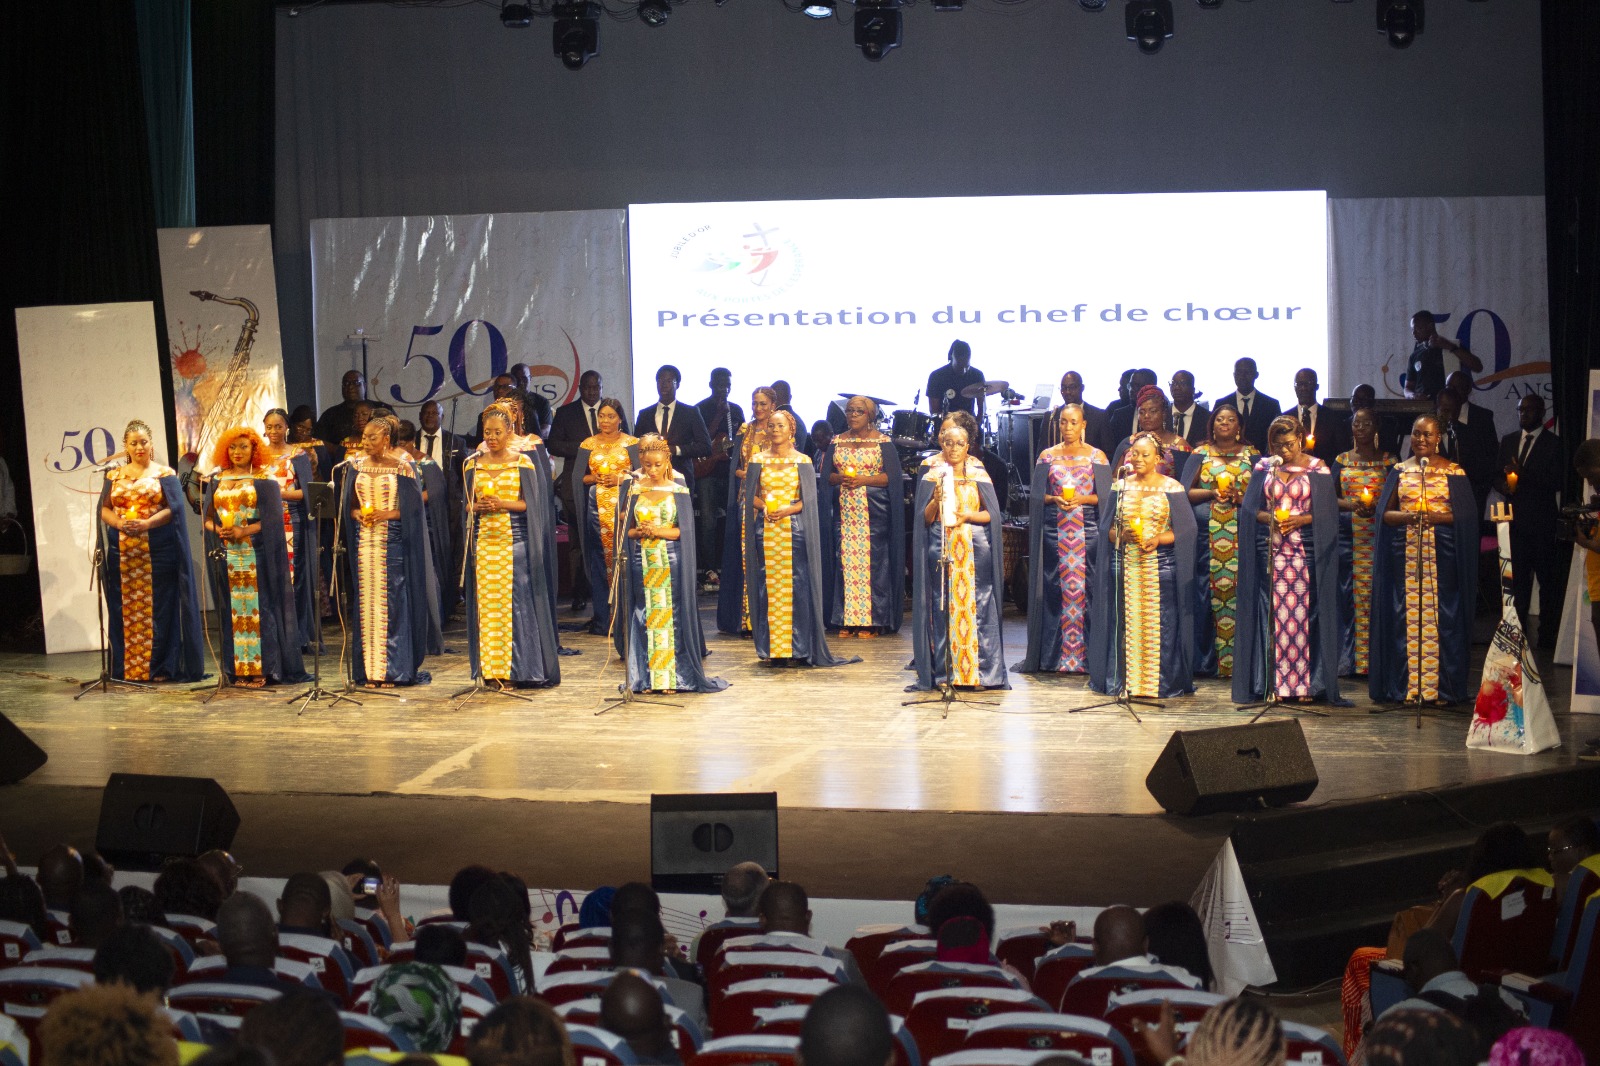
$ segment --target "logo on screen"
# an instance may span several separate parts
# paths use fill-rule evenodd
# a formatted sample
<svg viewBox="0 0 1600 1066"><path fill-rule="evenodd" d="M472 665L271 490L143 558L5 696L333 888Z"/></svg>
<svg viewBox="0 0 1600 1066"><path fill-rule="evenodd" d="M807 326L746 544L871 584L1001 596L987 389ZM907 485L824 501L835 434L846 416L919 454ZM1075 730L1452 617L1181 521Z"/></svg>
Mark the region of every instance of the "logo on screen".
<svg viewBox="0 0 1600 1066"><path fill-rule="evenodd" d="M736 304L760 303L781 296L792 288L802 274L803 258L797 245L778 227L765 227L758 222L748 228L708 225L699 228L675 245L672 255L694 279L697 293L709 299Z"/></svg>

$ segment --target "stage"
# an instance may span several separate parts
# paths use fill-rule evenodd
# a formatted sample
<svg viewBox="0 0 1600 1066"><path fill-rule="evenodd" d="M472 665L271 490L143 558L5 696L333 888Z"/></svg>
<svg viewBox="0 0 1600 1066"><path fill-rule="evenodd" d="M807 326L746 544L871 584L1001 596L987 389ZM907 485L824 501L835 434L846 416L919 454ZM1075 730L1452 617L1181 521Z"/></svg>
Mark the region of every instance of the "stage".
<svg viewBox="0 0 1600 1066"><path fill-rule="evenodd" d="M783 871L823 897L907 899L933 874L953 873L982 883L998 902L1144 905L1188 896L1233 823L1230 815L1183 819L1163 815L1143 779L1173 730L1246 723L1254 712L1234 709L1224 682L1201 681L1196 695L1131 715L1115 707L1070 713L1099 699L1081 678L1011 677L1014 688L973 704L903 706L910 648L906 637L836 641L834 649L865 661L837 669L772 669L756 662L748 641L715 635L709 599L702 607L710 636L708 671L732 682L724 693L671 697L676 708L638 702L596 715L622 675L604 640L578 632L562 638L584 654L563 659L561 687L526 693L531 703L485 694L462 706L450 695L468 683L465 634L459 621L446 630L448 654L429 661L433 682L389 697L357 691L361 706L313 704L302 714L287 699L302 688L224 691L207 704L211 684L73 697L98 670L97 655L0 655L0 709L48 752L49 762L20 785L0 790L0 830L25 859L55 839L91 843L101 785L115 771L216 777L236 800L243 822L235 847L252 874L281 875L370 853L410 881L439 883L469 860L519 870L534 884L583 887L648 876L648 799L652 792L777 791ZM1566 744L1531 758L1465 750L1466 713L1417 720L1401 711L1373 715L1362 684L1343 682L1351 706L1301 718L1321 782L1309 804L1328 804L1574 766L1581 742L1600 733L1600 718L1566 715L1569 673L1547 668L1546 680ZM1014 611L1005 617L1009 662L1023 657L1023 621ZM339 677L336 642L324 670Z"/></svg>

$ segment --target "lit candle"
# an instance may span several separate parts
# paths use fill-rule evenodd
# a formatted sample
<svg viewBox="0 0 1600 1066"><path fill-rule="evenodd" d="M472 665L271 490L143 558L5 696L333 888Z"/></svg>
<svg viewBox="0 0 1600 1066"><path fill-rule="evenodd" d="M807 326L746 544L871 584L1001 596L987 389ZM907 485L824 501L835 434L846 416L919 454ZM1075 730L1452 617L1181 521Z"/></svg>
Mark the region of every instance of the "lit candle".
<svg viewBox="0 0 1600 1066"><path fill-rule="evenodd" d="M1509 492L1515 492L1517 487L1518 479L1518 474L1514 471L1508 471L1505 476Z"/></svg>
<svg viewBox="0 0 1600 1066"><path fill-rule="evenodd" d="M853 466L847 466L844 472L847 477L856 477L856 471Z"/></svg>
<svg viewBox="0 0 1600 1066"><path fill-rule="evenodd" d="M138 513L136 505L130 504L126 509L125 518L129 520L136 520L138 517Z"/></svg>
<svg viewBox="0 0 1600 1066"><path fill-rule="evenodd" d="M218 515L221 527L225 529L233 527L234 522L234 516L232 511L228 510L220 510Z"/></svg>
<svg viewBox="0 0 1600 1066"><path fill-rule="evenodd" d="M1061 497L1065 500L1070 502L1075 499L1077 492L1075 485L1069 482L1063 485L1061 491Z"/></svg>
<svg viewBox="0 0 1600 1066"><path fill-rule="evenodd" d="M1232 486L1234 478L1228 471L1222 470L1216 476L1216 492L1226 494Z"/></svg>
<svg viewBox="0 0 1600 1066"><path fill-rule="evenodd" d="M1274 513L1275 517L1280 525L1290 517L1290 510L1285 506L1279 506Z"/></svg>
<svg viewBox="0 0 1600 1066"><path fill-rule="evenodd" d="M1315 447L1315 441L1316 439L1314 435L1308 435L1305 439L1305 446L1308 450Z"/></svg>
<svg viewBox="0 0 1600 1066"><path fill-rule="evenodd" d="M1360 493L1360 499L1363 506L1368 507L1372 506L1373 498L1371 488L1363 488Z"/></svg>

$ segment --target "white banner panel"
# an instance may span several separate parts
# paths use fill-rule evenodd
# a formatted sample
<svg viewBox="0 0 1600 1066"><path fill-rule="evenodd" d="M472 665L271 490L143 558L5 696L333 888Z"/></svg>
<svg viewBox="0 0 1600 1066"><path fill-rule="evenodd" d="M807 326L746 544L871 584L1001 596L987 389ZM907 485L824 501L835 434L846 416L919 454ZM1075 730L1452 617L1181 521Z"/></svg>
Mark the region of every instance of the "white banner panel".
<svg viewBox="0 0 1600 1066"><path fill-rule="evenodd" d="M1347 395L1357 383L1372 383L1380 399L1403 396L1399 380L1413 347L1409 316L1423 308L1434 313L1440 335L1457 339L1484 362L1472 401L1494 411L1496 427L1503 434L1517 427L1516 403L1530 391L1551 399L1544 202L1540 197L1342 199L1329 201L1332 273L1334 395ZM1446 354L1447 372L1457 364Z"/></svg>
<svg viewBox="0 0 1600 1066"><path fill-rule="evenodd" d="M1029 397L1042 390L1055 400L1063 371L1079 370L1092 403L1113 398L1123 368L1149 366L1164 384L1176 369L1190 368L1208 397L1232 391L1232 365L1239 355L1257 357L1269 392L1286 392L1290 371L1279 384L1268 365L1288 357L1323 372L1327 367L1327 228L1324 192L1292 192L993 197L634 205L628 210L636 393L649 400L658 364L679 366L690 401L703 397L710 368L721 365L734 371L736 399L744 405L753 387L782 377L791 383L797 411L815 420L839 392L863 393L928 410L925 384L957 337L973 346L972 365Z"/></svg>
<svg viewBox="0 0 1600 1066"><path fill-rule="evenodd" d="M211 471L210 453L219 430L245 423L260 431L264 411L284 405L285 394L277 298L270 229L266 225L157 230L175 399L179 457L206 472Z"/></svg>
<svg viewBox="0 0 1600 1066"><path fill-rule="evenodd" d="M627 283L622 210L600 211L314 220L311 227L314 322L319 411L340 402L341 375L352 369L367 371L369 399L384 402L415 422L415 409L428 400L442 401L446 427L469 433L490 397L492 379L519 361L533 368L532 388L557 406L575 397L580 373L593 367L603 374L605 394L621 399L631 409L627 321Z"/></svg>
<svg viewBox="0 0 1600 1066"><path fill-rule="evenodd" d="M27 441L47 654L82 651L100 647L96 590L91 587L91 564L98 513L97 500L104 474L91 469L119 450L123 429L132 418L146 421L156 433L158 461L167 462L154 309L151 302L18 308L16 318L23 393L27 408Z"/></svg>

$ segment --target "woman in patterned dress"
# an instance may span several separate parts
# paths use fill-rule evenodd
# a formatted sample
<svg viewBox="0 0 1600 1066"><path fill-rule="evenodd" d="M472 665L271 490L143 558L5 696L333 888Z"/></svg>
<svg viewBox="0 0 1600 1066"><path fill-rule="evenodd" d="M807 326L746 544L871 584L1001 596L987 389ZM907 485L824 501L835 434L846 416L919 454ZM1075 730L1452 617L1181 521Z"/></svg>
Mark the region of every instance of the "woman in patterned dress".
<svg viewBox="0 0 1600 1066"><path fill-rule="evenodd" d="M494 687L556 685L559 681L559 658L549 603L553 590L545 579L544 543L535 524L540 481L533 459L513 447L515 440L513 417L497 403L484 412L482 424L484 449L468 459L465 472L465 494L473 524L466 557L466 592L470 660L473 676Z"/></svg>
<svg viewBox="0 0 1600 1066"><path fill-rule="evenodd" d="M1132 435L1117 446L1112 458L1112 471L1120 471L1125 463L1125 455L1132 440L1142 434L1147 435L1158 443L1158 452L1156 472L1161 475L1182 481L1186 477L1188 460L1193 450L1188 441L1174 432L1171 427L1171 405L1166 395L1158 386L1148 385L1140 389L1136 401L1136 421Z"/></svg>
<svg viewBox="0 0 1600 1066"><path fill-rule="evenodd" d="M752 506L745 485L747 467L753 457L767 447L770 419L777 406L777 393L769 386L760 386L752 392L751 420L739 428L733 443L733 457L726 514L717 616L718 631L729 635L746 636L752 632L745 579L745 556L748 528L752 515Z"/></svg>
<svg viewBox="0 0 1600 1066"><path fill-rule="evenodd" d="M663 437L652 433L639 438L640 473L625 482L621 548L624 572L618 586L617 623L612 630L619 654L625 653L628 686L635 692L713 692L728 687L723 679L705 676L702 664L706 651L697 612L696 572L696 533L691 492L673 476L670 447Z"/></svg>
<svg viewBox="0 0 1600 1066"><path fill-rule="evenodd" d="M301 648L308 648L314 640L317 605L317 591L312 580L312 558L320 550L317 524L309 520L302 487L314 479L315 462L314 453L289 442L289 415L282 408L274 408L266 413L263 423L266 435L264 472L278 483L283 504L285 542L294 595L297 627Z"/></svg>
<svg viewBox="0 0 1600 1066"><path fill-rule="evenodd" d="M592 634L603 635L609 633L611 618L611 600L616 557L616 525L620 484L638 465L637 438L620 430L625 416L620 400L605 398L599 402L595 418L597 433L580 443L576 461L584 488L583 519L579 524L579 538L592 593L592 617L588 628Z"/></svg>
<svg viewBox="0 0 1600 1066"><path fill-rule="evenodd" d="M1002 546L999 541L999 500L981 460L970 454L967 430L951 424L940 431L941 453L918 481L915 505L913 646L917 681L914 690L948 686L974 689L1009 688L1000 619L1004 586Z"/></svg>
<svg viewBox="0 0 1600 1066"><path fill-rule="evenodd" d="M1271 456L1258 462L1239 510L1240 569L1238 587L1238 626L1232 689L1235 702L1250 702L1272 691L1279 699L1310 703L1319 697L1338 704L1338 501L1331 470L1324 461L1306 452L1305 429L1296 415L1277 417L1267 428Z"/></svg>
<svg viewBox="0 0 1600 1066"><path fill-rule="evenodd" d="M1059 444L1042 451L1033 470L1030 495L1029 544L1028 648L1019 669L1024 672L1086 673L1088 668L1088 637L1093 550L1099 534L1098 503L1109 486L1109 464L1103 452L1084 441L1086 422L1081 404L1066 404L1059 413Z"/></svg>
<svg viewBox="0 0 1600 1066"><path fill-rule="evenodd" d="M1436 418L1425 414L1414 421L1411 439L1413 456L1390 470L1375 510L1383 517L1375 536L1373 594L1369 651L1369 694L1375 702L1424 702L1443 707L1475 696L1470 684L1471 624L1476 598L1478 507L1463 468L1437 454L1442 431Z"/></svg>
<svg viewBox="0 0 1600 1066"><path fill-rule="evenodd" d="M363 429L363 456L344 468L342 499L345 543L351 579L353 615L346 623L351 635L351 669L354 682L375 688L428 682L429 674L421 668L436 619L431 616L426 588L428 551L420 490L412 467L389 456L398 422L391 415L372 418Z"/></svg>
<svg viewBox="0 0 1600 1066"><path fill-rule="evenodd" d="M1125 692L1131 697L1162 698L1186 694L1193 690L1195 540L1193 511L1181 484L1160 472L1161 443L1153 434L1136 434L1125 452L1131 473L1113 482L1101 505L1101 533L1090 629L1090 688L1110 695Z"/></svg>
<svg viewBox="0 0 1600 1066"><path fill-rule="evenodd" d="M860 660L837 658L827 646L823 608L821 548L817 517L818 506L816 480L810 459L794 445L797 423L791 412L775 411L768 420L768 448L752 456L745 472L745 490L753 509L746 528L746 584L754 647L760 660L778 665L834 666Z"/></svg>
<svg viewBox="0 0 1600 1066"><path fill-rule="evenodd" d="M829 629L837 629L841 637L873 638L880 632L898 632L902 620L904 595L903 472L892 440L877 430L878 405L866 396L855 396L846 402L847 430L832 439L822 454L818 473L826 484L821 495L830 542L831 591L826 608Z"/></svg>
<svg viewBox="0 0 1600 1066"><path fill-rule="evenodd" d="M1250 482L1251 471L1260 454L1243 438L1242 423L1235 407L1221 404L1212 414L1208 439L1195 449L1196 460L1190 468L1191 484L1187 497L1195 506L1199 563L1197 633L1200 645L1194 671L1201 675L1232 678L1237 612L1236 596L1239 567L1238 504Z"/></svg>
<svg viewBox="0 0 1600 1066"><path fill-rule="evenodd" d="M220 623L219 668L231 683L245 688L305 680L284 520L285 513L278 482L267 470L270 460L265 442L249 427L236 427L220 433L211 459L216 471L206 488L201 518L207 541L207 564Z"/></svg>
<svg viewBox="0 0 1600 1066"><path fill-rule="evenodd" d="M191 565L186 523L182 520L184 499L177 472L155 461L150 427L136 419L126 426L122 442L129 461L107 473L100 497L100 517L106 527L101 582L106 605L112 677L145 682L192 682L204 678L204 653L198 596Z"/></svg>
<svg viewBox="0 0 1600 1066"><path fill-rule="evenodd" d="M1371 408L1359 408L1351 417L1353 448L1337 456L1341 503L1341 617L1343 644L1341 651L1341 674L1365 676L1369 673L1369 643L1375 538L1377 526L1376 505L1395 457L1383 451L1379 442L1379 420Z"/></svg>

